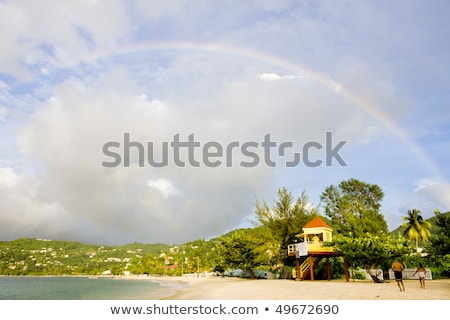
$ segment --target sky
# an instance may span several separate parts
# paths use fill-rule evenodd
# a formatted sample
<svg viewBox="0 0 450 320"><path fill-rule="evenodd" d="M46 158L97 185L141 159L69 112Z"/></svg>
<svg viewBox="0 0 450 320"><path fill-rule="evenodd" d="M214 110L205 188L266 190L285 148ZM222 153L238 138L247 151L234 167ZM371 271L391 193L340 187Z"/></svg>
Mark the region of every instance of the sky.
<svg viewBox="0 0 450 320"><path fill-rule="evenodd" d="M198 239L208 239L240 227L251 226L257 200L273 205L279 188L286 188L295 198L305 192L310 203L324 214L320 194L329 186L353 178L379 186L384 192L381 209L391 231L397 228L409 209L418 208L426 219L436 210L450 211L450 112L450 26L448 1L269 1L209 1L205 0L123 1L0 0L0 178L0 240L33 237L113 245L137 242L178 244Z"/></svg>

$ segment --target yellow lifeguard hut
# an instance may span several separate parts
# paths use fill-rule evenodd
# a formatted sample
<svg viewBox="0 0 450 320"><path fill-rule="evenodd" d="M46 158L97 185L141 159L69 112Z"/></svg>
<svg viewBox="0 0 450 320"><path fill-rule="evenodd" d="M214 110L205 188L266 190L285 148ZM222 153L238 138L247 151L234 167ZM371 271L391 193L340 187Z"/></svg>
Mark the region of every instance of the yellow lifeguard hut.
<svg viewBox="0 0 450 320"><path fill-rule="evenodd" d="M296 256L296 280L304 280L309 275L311 280L314 280L314 267L321 259L326 258L326 267L328 280L331 280L331 274L329 260L330 257L337 257L332 247L323 245L324 242L331 242L333 229L318 216L316 216L302 228L303 233L296 235L300 242L295 243L288 246L288 256ZM346 275L348 274L346 262L344 265Z"/></svg>

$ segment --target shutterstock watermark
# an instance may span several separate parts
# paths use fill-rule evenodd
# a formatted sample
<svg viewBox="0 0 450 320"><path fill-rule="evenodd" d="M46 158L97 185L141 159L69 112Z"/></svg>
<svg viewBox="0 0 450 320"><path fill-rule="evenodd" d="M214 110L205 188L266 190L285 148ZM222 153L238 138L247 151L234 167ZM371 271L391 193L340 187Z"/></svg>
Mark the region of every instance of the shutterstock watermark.
<svg viewBox="0 0 450 320"><path fill-rule="evenodd" d="M315 141L309 141L300 148L296 149L293 142L280 142L272 141L270 132L260 142L254 141L241 142L237 141L232 141L224 145L216 141L209 141L203 144L195 139L194 133L188 135L186 139L182 139L179 133L174 135L172 141L154 142L143 143L131 140L130 133L123 133L123 142L115 141L109 141L104 144L102 150L107 159L101 163L103 167L112 168L121 166L128 167L135 165L142 167L149 166L159 168L174 165L178 167L203 167L215 168L223 166L228 167L238 166L248 168L264 165L271 167L282 165L289 167L295 167L302 165L308 167L331 166L335 163L341 166L348 166L339 153L347 141L343 141L333 144L332 137L332 132L325 132L325 144Z"/></svg>

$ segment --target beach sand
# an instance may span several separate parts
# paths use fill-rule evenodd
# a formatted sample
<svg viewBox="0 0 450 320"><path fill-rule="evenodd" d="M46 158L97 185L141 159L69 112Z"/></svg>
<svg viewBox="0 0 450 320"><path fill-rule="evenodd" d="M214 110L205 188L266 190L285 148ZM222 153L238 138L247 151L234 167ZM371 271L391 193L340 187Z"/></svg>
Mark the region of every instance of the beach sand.
<svg viewBox="0 0 450 320"><path fill-rule="evenodd" d="M237 278L218 277L196 278L173 277L162 281L180 281L186 284L175 293L162 299L164 300L450 300L450 279L426 280L426 289L421 289L418 280L404 280L405 292L400 292L395 281L391 280L383 283L375 283L371 281L364 281L360 280L345 282L345 280L318 281L270 280L262 279L256 280Z"/></svg>

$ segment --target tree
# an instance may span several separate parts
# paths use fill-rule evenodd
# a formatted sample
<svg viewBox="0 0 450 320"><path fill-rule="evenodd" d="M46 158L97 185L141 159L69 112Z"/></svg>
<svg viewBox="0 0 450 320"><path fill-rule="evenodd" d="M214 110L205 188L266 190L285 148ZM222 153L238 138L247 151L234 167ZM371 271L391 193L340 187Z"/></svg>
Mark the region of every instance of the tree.
<svg viewBox="0 0 450 320"><path fill-rule="evenodd" d="M404 231L404 235L408 237L411 241L415 241L416 247L416 252L418 252L418 244L419 240L427 241L431 236L430 228L431 226L430 222L424 220L420 213L420 210L412 209L407 211L407 216L402 217L405 221L403 225Z"/></svg>
<svg viewBox="0 0 450 320"><path fill-rule="evenodd" d="M310 205L307 195L303 192L300 197L294 200L291 192L288 192L286 188L282 188L278 190L278 200L276 200L274 206L270 207L266 202L261 203L257 200L256 207L256 214L260 223L263 227L262 232L266 231L266 240L263 245L266 251L271 255L272 259L281 262L287 255L287 251L288 245L292 243L295 236L300 232L302 227L314 217L318 214L318 210Z"/></svg>
<svg viewBox="0 0 450 320"><path fill-rule="evenodd" d="M261 263L257 260L258 255L255 250L258 244L258 239L252 236L250 231L242 230L238 230L230 235L221 237L217 245L217 250L222 260L222 266L230 268L238 268L244 270L248 270L254 279L253 269Z"/></svg>
<svg viewBox="0 0 450 320"><path fill-rule="evenodd" d="M353 178L342 182L337 186L331 185L321 194L320 199L325 205L325 213L331 220L331 224L335 227L337 232L343 234L347 234L352 233L354 237L359 237L364 236L368 233L373 234L380 234L388 231L388 227L383 215L379 212L384 194L380 187L375 184L369 184Z"/></svg>
<svg viewBox="0 0 450 320"><path fill-rule="evenodd" d="M433 253L437 256L442 256L450 255L450 212L445 213L441 213L439 210L435 210L435 214L437 218L436 227L436 231L433 235L431 241L431 245Z"/></svg>
<svg viewBox="0 0 450 320"><path fill-rule="evenodd" d="M403 238L394 238L387 234L374 235L368 234L363 237L353 237L351 234L347 235L338 234L333 238L333 242L329 244L334 247L334 252L348 260L350 268L364 268L368 270L378 266L389 265L393 257L400 257L405 254L409 253L411 249Z"/></svg>
<svg viewBox="0 0 450 320"><path fill-rule="evenodd" d="M431 240L431 247L429 251L431 255L431 260L436 268L436 273L442 276L450 277L450 212L444 213L440 213L440 211L436 209L434 213L435 213L437 219L434 230Z"/></svg>

